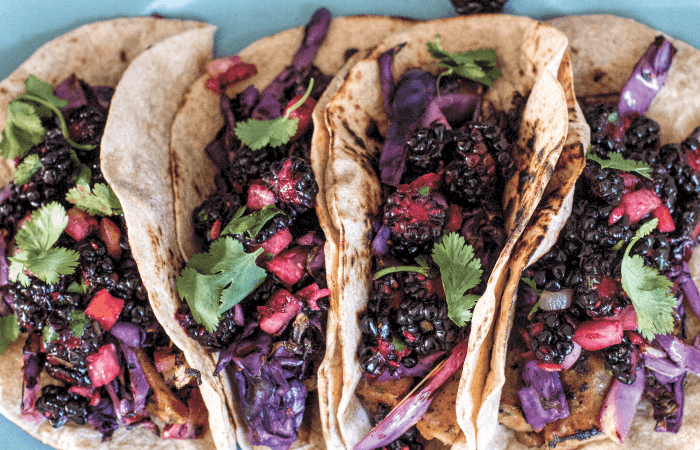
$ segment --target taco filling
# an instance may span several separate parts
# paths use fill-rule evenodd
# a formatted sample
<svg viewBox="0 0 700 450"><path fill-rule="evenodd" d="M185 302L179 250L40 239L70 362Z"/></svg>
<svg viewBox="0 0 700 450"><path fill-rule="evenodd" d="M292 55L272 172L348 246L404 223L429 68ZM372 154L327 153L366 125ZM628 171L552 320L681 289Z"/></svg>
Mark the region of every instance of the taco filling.
<svg viewBox="0 0 700 450"><path fill-rule="evenodd" d="M175 317L188 335L209 350L220 352L216 372L227 371L231 378L239 412L246 425L248 443L279 449L288 448L297 439L307 405L314 401L315 373L324 355L326 316L329 303L324 261L324 236L314 209L319 188L309 162L311 135L311 110L331 79L312 64L326 34L331 19L328 11L323 8L314 14L292 63L260 92L252 85L230 100L225 93L221 95L221 112L227 121L206 152L220 168L215 180L216 189L192 214L193 224L204 251L191 257L177 280L177 289L184 301ZM232 57L214 61L209 67L211 75L206 87L218 93L228 84L240 81L256 73L256 67Z"/></svg>
<svg viewBox="0 0 700 450"><path fill-rule="evenodd" d="M101 174L100 145L114 88L90 85L72 75L55 88L31 75L25 81L26 92L11 102L0 148L3 158L14 159L17 168L13 181L0 191L0 243L2 248L0 277L3 287L2 317L3 349L22 332L27 333L24 351L22 412L27 420L47 420L55 428L69 421L77 425L90 425L108 440L120 425L130 428L143 425L164 438L190 439L203 436L207 426L207 412L197 385L197 371L190 369L156 320L130 250L121 204ZM48 384L40 380L42 372L48 374Z"/></svg>
<svg viewBox="0 0 700 450"><path fill-rule="evenodd" d="M687 268L700 233L700 130L696 129L683 142L660 145L659 124L644 114L666 79L676 49L660 35L638 62L620 96L605 104L598 98L584 98L584 113L592 132L585 170L576 183L572 213L551 250L525 271L519 289L517 310L506 363L507 382L501 400L500 421L519 432L519 440L530 445L575 446L597 435L606 435L619 443L625 440L640 400L645 399L651 403L657 431L678 433L682 422L686 373L700 374L697 362L700 355L687 319L700 316L700 296Z"/></svg>

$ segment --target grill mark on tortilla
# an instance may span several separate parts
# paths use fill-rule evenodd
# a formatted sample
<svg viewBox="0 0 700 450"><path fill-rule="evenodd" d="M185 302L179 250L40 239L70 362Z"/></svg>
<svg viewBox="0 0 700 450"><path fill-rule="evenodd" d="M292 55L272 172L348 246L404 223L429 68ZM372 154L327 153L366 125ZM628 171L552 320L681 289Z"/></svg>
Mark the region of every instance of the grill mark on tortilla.
<svg viewBox="0 0 700 450"><path fill-rule="evenodd" d="M360 50L358 49L353 47L345 50L344 55L344 61L346 62L355 54Z"/></svg>
<svg viewBox="0 0 700 450"><path fill-rule="evenodd" d="M347 120L343 120L342 125L353 138L356 144L366 151L367 149L363 139L359 136L351 129ZM356 105L357 108L359 108L359 105Z"/></svg>
<svg viewBox="0 0 700 450"><path fill-rule="evenodd" d="M518 192L522 192L528 183L532 181L535 177L527 170L525 170L520 172L518 183Z"/></svg>
<svg viewBox="0 0 700 450"><path fill-rule="evenodd" d="M595 69L591 72L590 77L593 82L598 83L606 76L606 73L599 69Z"/></svg>
<svg viewBox="0 0 700 450"><path fill-rule="evenodd" d="M120 60L124 63L126 63L128 59L126 53L126 51L122 50L120 53Z"/></svg>
<svg viewBox="0 0 700 450"><path fill-rule="evenodd" d="M369 119L368 125L365 131L365 135L379 144L382 145L384 144L385 140L384 136L380 133L378 125L374 119Z"/></svg>

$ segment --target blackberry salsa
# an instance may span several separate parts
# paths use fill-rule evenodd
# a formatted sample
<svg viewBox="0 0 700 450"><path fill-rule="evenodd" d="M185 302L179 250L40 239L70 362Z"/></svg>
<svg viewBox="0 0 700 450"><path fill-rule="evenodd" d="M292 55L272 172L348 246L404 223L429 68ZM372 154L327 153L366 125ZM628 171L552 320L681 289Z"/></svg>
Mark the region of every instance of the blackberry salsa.
<svg viewBox="0 0 700 450"><path fill-rule="evenodd" d="M314 12L293 62L265 88L259 91L252 85L231 99L223 92L228 85L245 79L257 73L256 67L233 57L216 60L209 65L210 78L206 87L221 94L221 109L226 122L216 139L207 146L207 153L220 169L215 178L215 190L191 215L204 252L191 256L177 280L178 291L184 300L175 318L189 336L211 351L220 351L216 372L224 370L230 377L240 414L246 424L248 443L279 449L288 449L297 438L306 407L314 402L315 375L324 355L326 342L325 331L330 292L327 288L324 255L324 235L314 209L319 188L310 165L311 111L331 79L312 64L332 19L326 9Z"/></svg>
<svg viewBox="0 0 700 450"><path fill-rule="evenodd" d="M505 184L514 171L512 149L518 134L520 118L526 99L520 98L516 107L507 112L492 112L487 119L481 116L481 83L454 76L436 76L414 69L406 72L397 83L394 104L420 104L424 99L413 98L416 92L432 92L423 107L418 109L416 119L394 114L387 134L391 140L393 125L401 119L426 123L394 146L393 158L387 156L393 143L386 143L379 162L385 200L373 224L372 263L374 278L366 311L361 315L359 323L362 337L357 353L364 376L356 392L362 403L378 424L421 379L460 342L468 338L471 310L486 288L486 282L506 242L502 200ZM438 438L446 442L454 441L459 428L446 432L432 430L419 424L418 429L414 426L386 448L423 448L418 439L421 433L425 439ZM438 99L447 110L446 102L460 105L467 114L449 122L438 109L428 105ZM454 411L429 412L441 416L440 423L455 422ZM383 94L393 90L383 86ZM387 380L395 380L389 388ZM404 167L396 169L402 160Z"/></svg>
<svg viewBox="0 0 700 450"><path fill-rule="evenodd" d="M529 436L533 445L574 438L583 439L602 433L615 432L624 441L640 398L646 398L653 407L658 431L678 432L682 421L684 384L687 370L699 374L695 365L700 353L696 346L685 343L689 337L686 322L688 305L700 317L700 295L688 271L688 262L697 243L700 225L700 126L680 143L660 144L659 125L644 114L653 97L635 76L639 72L656 77L662 86L675 49L660 36L638 63L617 104L584 98L584 115L591 129L591 143L583 175L576 181L572 212L552 249L525 271L519 293L520 308L509 346L522 355L509 357L508 366L515 367L527 386L519 391L520 405L531 430L545 432ZM586 400L586 389L577 389L593 379L602 385L599 400ZM567 375L567 370L581 374L577 377ZM640 98L651 95L646 103Z"/></svg>
<svg viewBox="0 0 700 450"><path fill-rule="evenodd" d="M123 213L119 201L104 179L100 167L100 143L114 89L90 85L72 75L54 88L31 75L25 82L27 91L9 104L7 122L0 147L3 158L14 158L17 169L13 180L0 191L0 232L2 292L2 325L6 335L18 339L20 331L27 333L23 351L22 413L27 419L46 420L55 428L69 422L92 426L108 441L120 424L128 428L143 425L163 438L190 439L204 436L208 417L194 375L155 318L129 247ZM48 384L39 380L43 371L48 375Z"/></svg>

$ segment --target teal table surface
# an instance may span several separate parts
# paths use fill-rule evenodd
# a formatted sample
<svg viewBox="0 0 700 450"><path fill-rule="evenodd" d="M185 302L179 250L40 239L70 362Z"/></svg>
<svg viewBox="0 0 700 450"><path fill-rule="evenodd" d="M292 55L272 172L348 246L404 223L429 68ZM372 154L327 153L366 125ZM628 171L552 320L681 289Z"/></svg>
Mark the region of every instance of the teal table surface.
<svg viewBox="0 0 700 450"><path fill-rule="evenodd" d="M276 1L272 0L228 0L224 2L211 0L73 0L69 2L42 0L0 0L0 79L4 79L40 46L47 41L82 24L116 17L149 15L157 13L166 17L201 20L217 25L216 50L217 54L233 54L258 38L292 27L304 25L315 9L325 5L336 16L359 14L384 14L427 19L454 16L454 10L448 0L394 0L390 2L371 0L329 0L324 2L303 0ZM560 0L509 0L505 12L540 19L573 14L613 14L634 19L700 48L700 33L696 25L700 22L700 2L695 0ZM51 450L0 415L0 445L15 450Z"/></svg>

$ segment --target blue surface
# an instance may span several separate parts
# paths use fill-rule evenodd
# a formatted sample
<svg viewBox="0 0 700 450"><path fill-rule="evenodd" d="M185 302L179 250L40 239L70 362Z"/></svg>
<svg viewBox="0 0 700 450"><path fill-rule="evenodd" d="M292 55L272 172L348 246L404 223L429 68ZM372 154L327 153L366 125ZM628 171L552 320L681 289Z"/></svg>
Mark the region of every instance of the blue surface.
<svg viewBox="0 0 700 450"><path fill-rule="evenodd" d="M0 0L0 79L4 78L43 43L69 30L85 23L122 16L147 15L159 13L167 17L194 19L209 22L219 26L216 47L220 54L233 54L260 37L291 27L305 24L312 12L320 6L327 6L335 16L358 14L389 14L428 19L450 16L454 14L449 0L395 0L388 2L373 0L333 0L329 1L289 0L284 2L272 0L229 0L222 2L211 0L155 0L149 1L97 0L74 0L70 2L58 2L54 0ZM506 6L507 12L533 17L538 19L571 14L608 13L635 19L700 48L700 33L697 28L700 18L700 3L695 0L520 0L510 0ZM51 450L0 416L0 446L21 450Z"/></svg>

